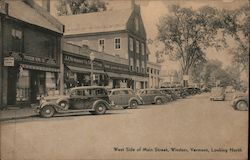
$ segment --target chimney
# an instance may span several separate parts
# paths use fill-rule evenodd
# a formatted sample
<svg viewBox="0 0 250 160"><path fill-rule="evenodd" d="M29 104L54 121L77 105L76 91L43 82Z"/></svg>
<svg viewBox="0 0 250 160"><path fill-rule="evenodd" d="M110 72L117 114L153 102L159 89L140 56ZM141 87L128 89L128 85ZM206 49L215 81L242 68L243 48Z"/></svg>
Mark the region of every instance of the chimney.
<svg viewBox="0 0 250 160"><path fill-rule="evenodd" d="M46 11L50 12L50 0L42 0L42 6Z"/></svg>
<svg viewBox="0 0 250 160"><path fill-rule="evenodd" d="M135 0L131 0L131 10L134 10L136 3L135 5Z"/></svg>

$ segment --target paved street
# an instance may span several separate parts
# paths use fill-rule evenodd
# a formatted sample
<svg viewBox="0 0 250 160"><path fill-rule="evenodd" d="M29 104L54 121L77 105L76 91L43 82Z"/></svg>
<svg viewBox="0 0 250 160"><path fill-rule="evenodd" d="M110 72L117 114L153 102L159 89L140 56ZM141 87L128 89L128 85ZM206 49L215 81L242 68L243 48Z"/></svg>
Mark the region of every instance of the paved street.
<svg viewBox="0 0 250 160"><path fill-rule="evenodd" d="M222 102L218 101L214 102L209 101L208 94L202 94L172 102L164 105L154 105L140 106L139 109L118 110L110 111L106 115L96 116L86 114L79 116L64 116L51 118L47 119L36 117L1 122L1 159L20 159L102 159L178 159L182 158L187 159L209 159L213 157L217 159L247 159L247 138L248 112L236 111L230 106L231 102L227 101Z"/></svg>

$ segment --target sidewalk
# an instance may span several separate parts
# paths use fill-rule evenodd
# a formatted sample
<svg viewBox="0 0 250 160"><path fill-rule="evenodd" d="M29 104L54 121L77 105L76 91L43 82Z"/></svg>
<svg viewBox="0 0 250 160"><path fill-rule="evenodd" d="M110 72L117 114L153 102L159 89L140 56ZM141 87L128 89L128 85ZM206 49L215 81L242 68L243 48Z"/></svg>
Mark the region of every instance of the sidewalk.
<svg viewBox="0 0 250 160"><path fill-rule="evenodd" d="M36 116L38 114L34 112L34 108L36 107L26 107L24 108L14 108L3 110L0 111L0 121L11 120L16 119L20 119L27 118L32 116Z"/></svg>

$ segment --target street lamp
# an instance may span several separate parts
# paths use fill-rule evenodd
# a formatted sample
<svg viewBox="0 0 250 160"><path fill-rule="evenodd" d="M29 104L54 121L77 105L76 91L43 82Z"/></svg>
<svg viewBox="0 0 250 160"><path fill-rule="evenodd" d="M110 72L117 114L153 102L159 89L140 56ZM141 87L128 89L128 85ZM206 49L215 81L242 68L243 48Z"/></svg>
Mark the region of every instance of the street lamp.
<svg viewBox="0 0 250 160"><path fill-rule="evenodd" d="M91 79L90 77L91 83L91 87L93 84L93 62L95 58L95 56L93 52L90 53L91 69Z"/></svg>

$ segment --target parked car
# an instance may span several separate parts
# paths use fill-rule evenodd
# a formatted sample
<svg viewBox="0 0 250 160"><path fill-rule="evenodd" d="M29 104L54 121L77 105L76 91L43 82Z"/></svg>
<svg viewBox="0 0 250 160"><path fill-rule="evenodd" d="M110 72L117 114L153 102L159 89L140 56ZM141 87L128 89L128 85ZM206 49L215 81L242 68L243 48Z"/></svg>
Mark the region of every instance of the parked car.
<svg viewBox="0 0 250 160"><path fill-rule="evenodd" d="M248 93L244 93L246 94L241 94L237 95L233 98L232 105L235 110L246 111L249 109L249 98Z"/></svg>
<svg viewBox="0 0 250 160"><path fill-rule="evenodd" d="M190 95L200 94L201 93L201 89L197 87L185 87L184 89L186 93L188 93Z"/></svg>
<svg viewBox="0 0 250 160"><path fill-rule="evenodd" d="M173 101L177 99L178 99L178 95L170 88L161 88L159 89L163 94L167 95L165 94L170 95L171 102L172 101Z"/></svg>
<svg viewBox="0 0 250 160"><path fill-rule="evenodd" d="M134 109L135 107L136 109L139 104L142 104L142 100L141 102L140 98L132 89L128 88L120 88L116 89L111 89L109 92L109 98L112 104L116 105L121 106L125 109L129 107Z"/></svg>
<svg viewBox="0 0 250 160"><path fill-rule="evenodd" d="M167 102L167 100L164 94L163 93L162 94L160 90L156 89L143 89L139 91L139 95L141 98L143 102L143 104L162 104L166 102Z"/></svg>
<svg viewBox="0 0 250 160"><path fill-rule="evenodd" d="M235 90L233 86L227 86L225 90L226 93L233 93Z"/></svg>
<svg viewBox="0 0 250 160"><path fill-rule="evenodd" d="M40 103L40 104L36 110L40 115L41 117L45 117L46 118L51 117L55 114L73 113L84 112L89 112L92 114L101 115L99 114L104 114L107 110L113 108L110 104L110 100L109 99L107 90L103 87L99 86L85 86L83 87L79 87L71 88L68 94L63 96L50 96L41 98Z"/></svg>
<svg viewBox="0 0 250 160"><path fill-rule="evenodd" d="M210 98L211 101L218 101L216 100L220 101L224 101L225 99L225 89L221 87L215 87L211 89L211 93Z"/></svg>

